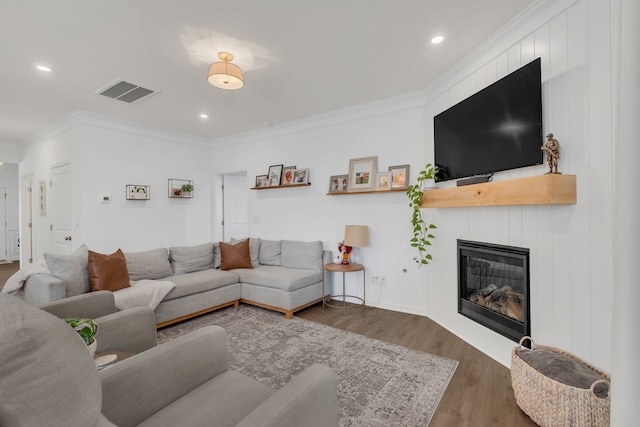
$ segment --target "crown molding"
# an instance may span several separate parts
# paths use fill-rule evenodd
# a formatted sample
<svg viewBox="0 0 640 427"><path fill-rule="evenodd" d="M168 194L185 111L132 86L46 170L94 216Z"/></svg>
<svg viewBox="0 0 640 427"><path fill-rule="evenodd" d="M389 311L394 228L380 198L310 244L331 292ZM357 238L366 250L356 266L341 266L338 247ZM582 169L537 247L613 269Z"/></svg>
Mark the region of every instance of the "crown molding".
<svg viewBox="0 0 640 427"><path fill-rule="evenodd" d="M64 133L80 125L84 125L112 130L140 135L172 142L210 148L212 143L208 138L204 138L192 135L144 125L136 122L82 110L76 110L63 117L48 127L30 137L27 141L27 145L36 144L44 140L51 139Z"/></svg>

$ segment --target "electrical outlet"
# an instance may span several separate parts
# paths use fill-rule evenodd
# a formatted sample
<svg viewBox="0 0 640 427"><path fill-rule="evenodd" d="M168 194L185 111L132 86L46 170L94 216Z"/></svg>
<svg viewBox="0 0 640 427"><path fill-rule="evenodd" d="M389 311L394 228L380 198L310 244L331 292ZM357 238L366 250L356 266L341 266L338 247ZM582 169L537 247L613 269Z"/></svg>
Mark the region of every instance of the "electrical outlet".
<svg viewBox="0 0 640 427"><path fill-rule="evenodd" d="M373 276L372 275L371 280L372 285L378 285L380 282L380 277L378 276Z"/></svg>

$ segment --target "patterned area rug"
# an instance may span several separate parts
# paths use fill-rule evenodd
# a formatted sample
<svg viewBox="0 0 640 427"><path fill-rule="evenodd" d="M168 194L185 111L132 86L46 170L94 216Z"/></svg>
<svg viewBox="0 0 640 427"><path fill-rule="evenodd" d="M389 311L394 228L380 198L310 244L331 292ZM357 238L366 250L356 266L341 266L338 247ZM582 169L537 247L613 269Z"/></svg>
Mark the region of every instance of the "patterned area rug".
<svg viewBox="0 0 640 427"><path fill-rule="evenodd" d="M244 373L276 389L281 387L312 363L320 363L330 367L336 372L338 379L338 398L340 417L340 426L427 426L434 414L442 396L455 372L458 362L431 354L394 345L296 317L287 321L282 314L242 304L239 309L227 308L162 329L158 333L159 344L207 325L220 325L227 331L228 340L230 369Z"/></svg>

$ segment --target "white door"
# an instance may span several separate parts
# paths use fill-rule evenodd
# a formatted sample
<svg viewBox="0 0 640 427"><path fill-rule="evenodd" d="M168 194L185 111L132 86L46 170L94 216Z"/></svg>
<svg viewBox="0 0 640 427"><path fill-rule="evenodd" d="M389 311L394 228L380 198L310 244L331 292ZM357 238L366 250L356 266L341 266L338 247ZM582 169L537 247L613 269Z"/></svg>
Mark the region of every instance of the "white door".
<svg viewBox="0 0 640 427"><path fill-rule="evenodd" d="M7 232L6 209L6 187L0 187L0 260L8 260L7 251Z"/></svg>
<svg viewBox="0 0 640 427"><path fill-rule="evenodd" d="M50 194L51 194L49 207L51 207L51 231L53 232L54 248L54 253L59 254L70 254L72 246L71 221L71 169L69 163L51 168Z"/></svg>
<svg viewBox="0 0 640 427"><path fill-rule="evenodd" d="M33 174L23 176L22 180L21 191L21 230L20 247L21 266L25 266L33 262L33 256L32 252L33 244L33 227L32 211L33 201Z"/></svg>
<svg viewBox="0 0 640 427"><path fill-rule="evenodd" d="M248 237L249 228L248 227L248 208L249 192L246 173L241 174L232 174L223 176L223 233L224 241L229 241L231 238L240 239Z"/></svg>

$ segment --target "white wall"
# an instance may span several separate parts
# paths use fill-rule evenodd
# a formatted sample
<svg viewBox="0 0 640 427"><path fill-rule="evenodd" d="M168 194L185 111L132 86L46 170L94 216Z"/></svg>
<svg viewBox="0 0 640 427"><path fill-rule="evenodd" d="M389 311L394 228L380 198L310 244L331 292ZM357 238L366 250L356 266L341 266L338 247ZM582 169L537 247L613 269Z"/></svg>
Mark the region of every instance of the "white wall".
<svg viewBox="0 0 640 427"><path fill-rule="evenodd" d="M529 248L531 265L531 334L536 341L566 349L610 372L611 367L612 271L612 195L613 177L612 160L610 32L608 3L597 0L559 2L530 21L522 23L496 40L481 54L461 66L429 90L425 112L426 144L433 147L432 117L442 111L537 57L542 57L543 101L543 133L553 132L561 146L560 172L577 175L577 205L494 207L428 210L441 232L435 249L438 260L428 272L427 287L439 297L429 300L429 316L507 366L513 342L494 333L457 313L456 238L468 239ZM494 179L499 180L546 173L548 167L544 165L496 174Z"/></svg>
<svg viewBox="0 0 640 427"><path fill-rule="evenodd" d="M326 115L244 136L219 140L212 156L212 169L219 174L247 169L249 183L253 183L256 175L266 174L270 165L284 164L310 169L311 186L254 191L250 191L250 236L270 239L322 240L325 248L337 253L337 243L344 239L344 226L348 224L366 225L370 226L370 246L361 249L367 271L367 303L397 310L426 314L424 275L412 262L413 253L409 245L411 212L405 192L327 196L330 175L348 174L350 159L378 155L378 170L388 170L388 166L410 164L413 174L423 167L424 153L422 115L423 96L419 93ZM347 275L347 293L362 295L362 275L358 273ZM382 288L371 286L370 278L374 275L386 277ZM341 294L341 275L333 280Z"/></svg>
<svg viewBox="0 0 640 427"><path fill-rule="evenodd" d="M210 146L200 145L199 141L137 127L85 113L80 113L61 125L59 129L32 142L21 164L21 174L34 172L34 182L49 180L51 166L66 162L71 163L72 185L72 206L73 248L85 243L91 250L110 253L121 247L126 252L161 247L197 244L211 240L211 185ZM40 259L44 252L52 251L53 247L49 216L39 216L36 199L34 214L35 239L34 259ZM189 179L194 180L195 196L191 199L168 199L168 178ZM130 185L151 185L151 201L125 200L125 186ZM101 203L102 196L111 196L111 203Z"/></svg>

